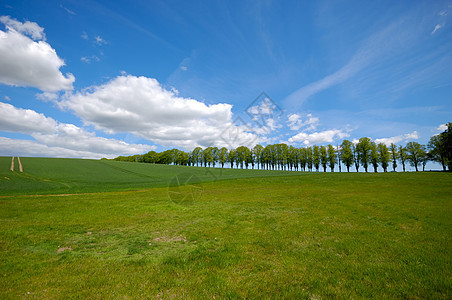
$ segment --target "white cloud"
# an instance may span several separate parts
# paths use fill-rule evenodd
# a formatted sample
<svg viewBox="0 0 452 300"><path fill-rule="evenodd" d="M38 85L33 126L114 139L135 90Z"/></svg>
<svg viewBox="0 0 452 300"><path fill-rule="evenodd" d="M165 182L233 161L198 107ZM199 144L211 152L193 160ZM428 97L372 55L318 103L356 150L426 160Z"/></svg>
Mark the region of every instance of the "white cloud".
<svg viewBox="0 0 452 300"><path fill-rule="evenodd" d="M12 99L8 96L4 96L4 98L6 101L10 101Z"/></svg>
<svg viewBox="0 0 452 300"><path fill-rule="evenodd" d="M0 102L0 130L11 132L17 132L25 134L30 134L34 132L52 133L57 124L57 122L51 118L45 116L32 110L26 109L17 108L10 104L6 103Z"/></svg>
<svg viewBox="0 0 452 300"><path fill-rule="evenodd" d="M432 35L436 33L435 32L441 28L443 26L441 24L437 24L431 33Z"/></svg>
<svg viewBox="0 0 452 300"><path fill-rule="evenodd" d="M58 98L58 94L56 93L48 92L44 92L42 93L36 94L37 99L38 99L45 102L51 101L53 102L57 100Z"/></svg>
<svg viewBox="0 0 452 300"><path fill-rule="evenodd" d="M117 156L109 153L96 153L88 151L82 151L59 147L54 147L45 145L35 141L29 140L15 139L0 137L0 156L13 156L36 157L50 157L73 158L98 159L105 157L106 158L113 158ZM129 154L135 154L139 152L137 152Z"/></svg>
<svg viewBox="0 0 452 300"><path fill-rule="evenodd" d="M331 130L327 130L319 132L310 133L301 132L294 136L288 139L290 143L298 143L302 142L303 144L307 146L316 144L331 143L338 139L342 139L349 136L349 134L337 129L333 129Z"/></svg>
<svg viewBox="0 0 452 300"><path fill-rule="evenodd" d="M100 61L99 57L95 56L97 55L93 55L88 57L87 56L83 57L80 58L81 61L86 63L89 64L93 61L97 61L96 62Z"/></svg>
<svg viewBox="0 0 452 300"><path fill-rule="evenodd" d="M81 36L83 39L88 40L89 38L88 34L85 32L83 32Z"/></svg>
<svg viewBox="0 0 452 300"><path fill-rule="evenodd" d="M30 36L32 39L37 40L45 40L44 28L40 27L37 23L33 22L26 21L25 23L22 23L14 19L12 19L8 16L0 16L0 22L4 24L8 30L13 30L22 34Z"/></svg>
<svg viewBox="0 0 452 300"><path fill-rule="evenodd" d="M186 71L189 69L185 66L181 66L180 68L182 71Z"/></svg>
<svg viewBox="0 0 452 300"><path fill-rule="evenodd" d="M35 87L43 91L52 92L63 90L70 90L75 79L73 75L69 73L64 76L59 69L65 65L64 61L58 57L55 50L47 43L44 40L34 41L24 34L30 35L35 39L44 39L45 37L41 27L34 23L29 22L21 23L8 17L1 17L0 22L6 25L6 31L0 30L0 83L15 86L28 86Z"/></svg>
<svg viewBox="0 0 452 300"><path fill-rule="evenodd" d="M129 144L119 140L106 138L97 136L93 133L71 124L60 123L51 118L32 110L17 108L9 104L0 102L0 130L4 131L27 134L33 137L36 141L28 141L9 139L3 138L3 143L0 147L0 155L11 155L15 153L25 153L26 155L55 156L78 157L89 158L114 157L120 155L126 155L143 153L156 148L153 146L138 144ZM22 149L16 145L27 146ZM37 149L44 151L40 153ZM9 141L9 148L8 146L7 141Z"/></svg>
<svg viewBox="0 0 452 300"><path fill-rule="evenodd" d="M414 140L419 138L417 131L413 131L412 133L409 133L392 137L386 138L375 139L375 143L382 143L388 145L389 145L392 143L396 144L397 143L403 141L408 142L406 141Z"/></svg>
<svg viewBox="0 0 452 300"><path fill-rule="evenodd" d="M319 118L311 116L313 115L311 114L307 114L304 118L304 122L302 118L303 117L298 114L290 114L288 117L288 121L287 123L290 129L293 130L298 130L301 128L305 128L302 130L306 131L315 130L317 127L319 123Z"/></svg>
<svg viewBox="0 0 452 300"><path fill-rule="evenodd" d="M77 14L73 11L65 7L61 4L60 3L60 8L64 9L66 12L72 15L76 15Z"/></svg>
<svg viewBox="0 0 452 300"><path fill-rule="evenodd" d="M105 84L87 89L65 97L60 103L61 107L72 111L83 120L85 124L94 125L96 129L102 130L108 133L129 132L162 145L170 145L187 149L191 149L197 146L208 146L228 143L221 135L229 126L235 129L231 120L232 116L231 105L223 103L208 105L196 100L177 96L174 92L164 89L157 80L151 78L128 75L117 77ZM240 133L237 138L241 138Z"/></svg>
<svg viewBox="0 0 452 300"><path fill-rule="evenodd" d="M447 130L448 129L447 124L442 124L438 126L437 130L442 132Z"/></svg>
<svg viewBox="0 0 452 300"><path fill-rule="evenodd" d="M107 41L106 41L102 38L100 36L96 36L94 40L97 45L100 45L107 44Z"/></svg>

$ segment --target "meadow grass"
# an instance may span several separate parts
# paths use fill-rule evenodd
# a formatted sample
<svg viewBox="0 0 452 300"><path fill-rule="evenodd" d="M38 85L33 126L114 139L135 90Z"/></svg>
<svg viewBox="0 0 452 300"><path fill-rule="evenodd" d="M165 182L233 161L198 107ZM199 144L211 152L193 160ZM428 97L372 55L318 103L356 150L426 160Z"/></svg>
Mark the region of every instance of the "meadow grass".
<svg viewBox="0 0 452 300"><path fill-rule="evenodd" d="M167 187L138 191L115 191L80 195L8 196L0 198L0 272L1 298L31 297L42 298L280 298L437 298L450 299L452 295L452 219L452 173L407 173L365 174L312 173L287 176L241 178L202 183L197 186L201 191L189 205L179 205L170 200Z"/></svg>
<svg viewBox="0 0 452 300"><path fill-rule="evenodd" d="M10 172L11 157L0 157L0 195L60 194L83 193L130 190L147 189L159 187L167 187L169 183L175 176L186 174L194 175L193 179L201 182L242 178L249 178L273 176L283 176L298 175L294 172L235 169L230 169L178 166L98 160L47 158L21 158L24 169L23 173L18 172L17 159L15 161L16 172Z"/></svg>

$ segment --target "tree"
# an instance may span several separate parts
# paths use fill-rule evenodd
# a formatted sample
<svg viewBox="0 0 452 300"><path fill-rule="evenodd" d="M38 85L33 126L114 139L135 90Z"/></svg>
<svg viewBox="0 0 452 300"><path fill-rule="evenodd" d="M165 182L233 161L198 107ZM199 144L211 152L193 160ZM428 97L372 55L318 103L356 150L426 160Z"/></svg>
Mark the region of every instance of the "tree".
<svg viewBox="0 0 452 300"><path fill-rule="evenodd" d="M248 166L251 162L251 151L245 146L241 146L236 149L236 159L237 167L240 163L240 167L243 169L244 164L247 169L248 167Z"/></svg>
<svg viewBox="0 0 452 300"><path fill-rule="evenodd" d="M236 159L236 151L233 149L231 149L228 154L228 161L230 164L231 170L233 167L234 163Z"/></svg>
<svg viewBox="0 0 452 300"><path fill-rule="evenodd" d="M337 155L338 163L339 172L341 172L342 156L342 154L341 154L339 145L337 145L336 147L336 151L335 149Z"/></svg>
<svg viewBox="0 0 452 300"><path fill-rule="evenodd" d="M224 147L222 147L218 152L218 159L220 163L222 168L224 168L224 164L228 161L228 149Z"/></svg>
<svg viewBox="0 0 452 300"><path fill-rule="evenodd" d="M379 158L378 150L377 146L375 142L371 141L370 144L370 161L373 166L374 170L374 172L378 172L378 168Z"/></svg>
<svg viewBox="0 0 452 300"><path fill-rule="evenodd" d="M445 146L442 142L440 135L436 135L431 137L427 146L428 147L430 156L432 161L436 161L442 165L443 171L446 171L446 159Z"/></svg>
<svg viewBox="0 0 452 300"><path fill-rule="evenodd" d="M313 152L311 147L307 147L306 150L306 156L307 166L310 172L312 172L313 164Z"/></svg>
<svg viewBox="0 0 452 300"><path fill-rule="evenodd" d="M287 150L287 160L288 168L292 171L294 167L296 171L297 169L298 171L299 152L298 149L291 145L290 145Z"/></svg>
<svg viewBox="0 0 452 300"><path fill-rule="evenodd" d="M406 144L407 159L411 165L415 167L416 172L418 171L418 167L425 152L424 147L424 146L416 142L410 142Z"/></svg>
<svg viewBox="0 0 452 300"><path fill-rule="evenodd" d="M330 143L327 147L328 160L328 164L331 172L334 172L334 168L336 163L336 151L332 145Z"/></svg>
<svg viewBox="0 0 452 300"><path fill-rule="evenodd" d="M388 165L390 160L390 155L389 151L387 147L384 143L379 143L378 145L378 149L379 161L385 173L386 172L387 172Z"/></svg>
<svg viewBox="0 0 452 300"><path fill-rule="evenodd" d="M370 138L366 137L361 137L363 138L360 138L358 143L357 146L356 145L359 154L361 163L363 166L365 170L365 172L368 172L368 165L370 161L371 157L371 142Z"/></svg>
<svg viewBox="0 0 452 300"><path fill-rule="evenodd" d="M285 144L281 143L274 146L276 146L277 161L280 170L285 170L287 164L288 154L288 146Z"/></svg>
<svg viewBox="0 0 452 300"><path fill-rule="evenodd" d="M392 164L394 173L395 172L397 167L397 156L398 158L397 146L395 144L391 143L390 146L390 150L392 158Z"/></svg>
<svg viewBox="0 0 452 300"><path fill-rule="evenodd" d="M353 159L355 165L356 171L357 172L359 172L360 160L360 153L357 144L352 143Z"/></svg>
<svg viewBox="0 0 452 300"><path fill-rule="evenodd" d="M422 171L425 171L425 167L427 163L431 158L429 153L425 145L421 145L423 146L423 149L422 154L420 159L422 166Z"/></svg>
<svg viewBox="0 0 452 300"><path fill-rule="evenodd" d="M143 162L148 163L155 163L157 161L158 157L158 153L154 151L149 151L149 152L143 155Z"/></svg>
<svg viewBox="0 0 452 300"><path fill-rule="evenodd" d="M342 161L347 168L347 172L351 171L350 170L350 166L353 164L354 158L354 157L352 149L353 143L348 140L344 140L341 145L341 151L340 149L342 160Z"/></svg>
<svg viewBox="0 0 452 300"><path fill-rule="evenodd" d="M256 163L258 170L262 165L262 156L264 148L264 147L258 144L252 149L253 153L254 159Z"/></svg>
<svg viewBox="0 0 452 300"><path fill-rule="evenodd" d="M320 148L320 157L322 166L324 170L325 173L326 171L328 160L327 148L326 147L322 145Z"/></svg>
<svg viewBox="0 0 452 300"><path fill-rule="evenodd" d="M218 161L218 157L219 149L216 147L211 147L211 162L213 167L215 167L215 166Z"/></svg>
<svg viewBox="0 0 452 300"><path fill-rule="evenodd" d="M307 148L299 148L299 163L302 170L303 172L304 170L305 172L308 161Z"/></svg>
<svg viewBox="0 0 452 300"><path fill-rule="evenodd" d="M440 137L444 146L445 155L446 159L446 164L447 162L449 172L451 172L452 170L452 123L449 122L446 126L447 126L447 128L444 132L440 134Z"/></svg>
<svg viewBox="0 0 452 300"><path fill-rule="evenodd" d="M400 161L401 161L403 169L403 172L405 172L405 162L407 158L406 154L406 150L403 146L399 146L399 150L398 152Z"/></svg>
<svg viewBox="0 0 452 300"><path fill-rule="evenodd" d="M432 160L441 163L444 171L446 171L446 165L449 172L452 171L452 124L450 122L446 124L447 129L438 135L434 136L430 139L428 144L429 152Z"/></svg>
<svg viewBox="0 0 452 300"><path fill-rule="evenodd" d="M211 149L211 147L207 147L207 148L203 150L202 155L202 161L204 165L204 167L207 167L208 163L210 168L211 161L213 160Z"/></svg>
<svg viewBox="0 0 452 300"><path fill-rule="evenodd" d="M243 146L244 148L244 160L246 169L248 169L250 163L251 164L254 166L254 162L251 150L245 146Z"/></svg>
<svg viewBox="0 0 452 300"><path fill-rule="evenodd" d="M313 164L316 169L317 173L319 171L320 161L320 150L319 146L315 145L313 147L313 156L312 154L313 160Z"/></svg>

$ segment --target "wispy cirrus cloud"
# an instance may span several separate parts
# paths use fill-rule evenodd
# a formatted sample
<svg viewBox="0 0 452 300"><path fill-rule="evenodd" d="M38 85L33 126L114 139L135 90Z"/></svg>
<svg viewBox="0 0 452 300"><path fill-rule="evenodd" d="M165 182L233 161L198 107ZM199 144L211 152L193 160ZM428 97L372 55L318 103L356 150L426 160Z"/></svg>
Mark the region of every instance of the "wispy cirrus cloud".
<svg viewBox="0 0 452 300"><path fill-rule="evenodd" d="M414 46L425 42L427 29L423 23L418 19L429 20L429 23L439 16L436 14L430 14L420 15L418 7L407 12L401 17L395 20L388 25L377 31L361 42L358 48L351 57L349 61L338 70L318 80L308 84L291 93L285 100L286 106L298 108L308 99L321 92L335 86L348 81L354 78L364 70L370 69L370 73L378 72L380 67L385 63L394 59L398 59L399 63L403 63L405 54L415 48ZM439 23L430 34L433 34L443 26ZM395 69L397 72L401 72L405 65ZM394 67L393 62L389 66Z"/></svg>
<svg viewBox="0 0 452 300"><path fill-rule="evenodd" d="M436 33L442 26L441 24L437 24L434 28L432 32L431 33L432 35Z"/></svg>

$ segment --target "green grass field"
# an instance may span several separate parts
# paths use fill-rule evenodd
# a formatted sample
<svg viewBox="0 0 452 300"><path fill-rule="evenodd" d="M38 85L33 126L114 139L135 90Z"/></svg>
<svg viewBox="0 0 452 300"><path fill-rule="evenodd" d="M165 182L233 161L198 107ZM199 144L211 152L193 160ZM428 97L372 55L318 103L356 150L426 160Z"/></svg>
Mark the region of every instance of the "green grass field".
<svg viewBox="0 0 452 300"><path fill-rule="evenodd" d="M37 298L207 298L212 299L235 298L420 298L450 299L452 295L452 174L442 173L349 173L306 173L241 170L210 170L195 168L83 160L22 158L25 173L9 172L10 158L0 158L0 195L0 298L32 297ZM195 174L203 183L193 184L197 192L187 205L180 205L171 200L168 184L179 173ZM182 189L182 195L191 191Z"/></svg>
<svg viewBox="0 0 452 300"><path fill-rule="evenodd" d="M278 171L228 169L176 166L111 161L74 159L42 158L20 158L24 168L24 173L10 171L11 157L0 157L0 195L60 194L77 193L85 193L147 189L159 187L167 187L173 178L181 174L191 174L201 182L231 179L296 175L292 172ZM18 170L17 158L15 164L15 169Z"/></svg>

